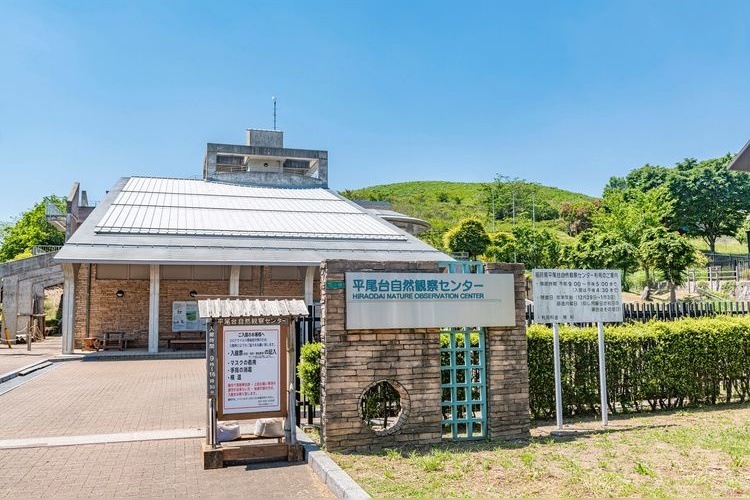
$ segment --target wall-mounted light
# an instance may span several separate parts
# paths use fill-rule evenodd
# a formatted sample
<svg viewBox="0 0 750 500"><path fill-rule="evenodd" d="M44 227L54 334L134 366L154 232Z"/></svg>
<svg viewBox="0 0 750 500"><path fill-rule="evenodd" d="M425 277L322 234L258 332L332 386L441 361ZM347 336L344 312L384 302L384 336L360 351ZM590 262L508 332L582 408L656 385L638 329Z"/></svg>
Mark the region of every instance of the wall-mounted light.
<svg viewBox="0 0 750 500"><path fill-rule="evenodd" d="M192 298L196 297L198 295L197 291L193 290L189 292L189 296Z"/></svg>
<svg viewBox="0 0 750 500"><path fill-rule="evenodd" d="M116 297L120 298L124 297L125 293L123 290L117 290L115 294L116 296Z"/></svg>

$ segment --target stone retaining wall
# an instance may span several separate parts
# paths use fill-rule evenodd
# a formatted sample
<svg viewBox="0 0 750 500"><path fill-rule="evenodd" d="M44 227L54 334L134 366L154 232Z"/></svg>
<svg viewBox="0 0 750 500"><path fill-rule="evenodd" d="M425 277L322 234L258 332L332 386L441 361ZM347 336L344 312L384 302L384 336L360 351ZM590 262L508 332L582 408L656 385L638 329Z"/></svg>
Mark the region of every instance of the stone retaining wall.
<svg viewBox="0 0 750 500"><path fill-rule="evenodd" d="M345 272L438 272L437 262L374 262L330 260L321 264L321 338L323 343L321 379L322 395L322 433L327 449L367 452L401 444L435 444L442 440L440 370L440 341L438 329L361 330L347 331L346 326L345 289L327 289L326 283L330 281L345 281ZM488 329L487 351L489 419L488 426L491 437L514 439L527 437L529 426L523 266L506 264L490 266L489 273L514 273L516 292L516 327ZM371 385L384 380L391 382L400 392L403 412L398 424L386 431L376 432L364 425L359 412L359 403L362 395Z"/></svg>

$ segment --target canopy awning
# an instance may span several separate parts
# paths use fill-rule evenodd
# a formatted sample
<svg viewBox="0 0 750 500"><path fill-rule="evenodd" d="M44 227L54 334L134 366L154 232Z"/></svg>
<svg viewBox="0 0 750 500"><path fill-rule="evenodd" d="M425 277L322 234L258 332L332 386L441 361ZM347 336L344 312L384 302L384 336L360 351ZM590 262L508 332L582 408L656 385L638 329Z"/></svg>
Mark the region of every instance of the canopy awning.
<svg viewBox="0 0 750 500"><path fill-rule="evenodd" d="M282 317L289 318L294 318L308 315L308 307L302 299L265 299L233 298L216 298L198 300L199 315L201 319L224 318Z"/></svg>

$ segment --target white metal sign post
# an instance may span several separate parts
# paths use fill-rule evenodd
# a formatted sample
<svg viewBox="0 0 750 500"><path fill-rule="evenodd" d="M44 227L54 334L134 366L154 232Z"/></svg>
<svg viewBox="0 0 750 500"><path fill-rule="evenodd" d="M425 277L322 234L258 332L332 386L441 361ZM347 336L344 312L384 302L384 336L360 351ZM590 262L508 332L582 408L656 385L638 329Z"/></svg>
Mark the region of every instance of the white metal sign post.
<svg viewBox="0 0 750 500"><path fill-rule="evenodd" d="M559 323L597 323L598 329L601 407L603 426L608 424L605 348L603 322L622 322L623 318L621 295L620 270L577 270L555 269L534 269L533 275L534 321L538 323L553 323L553 338L556 402L556 417L558 429L562 429L562 395L560 366Z"/></svg>

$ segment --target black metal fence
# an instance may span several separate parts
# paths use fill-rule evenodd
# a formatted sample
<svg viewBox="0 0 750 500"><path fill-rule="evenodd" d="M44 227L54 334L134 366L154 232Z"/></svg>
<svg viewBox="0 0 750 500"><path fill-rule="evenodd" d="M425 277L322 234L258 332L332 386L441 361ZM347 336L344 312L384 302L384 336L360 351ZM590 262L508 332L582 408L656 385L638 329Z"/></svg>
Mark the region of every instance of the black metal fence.
<svg viewBox="0 0 750 500"><path fill-rule="evenodd" d="M740 301L701 301L697 302L671 303L623 303L623 316L624 322L647 322L653 319L662 320L672 320L689 317L693 318L697 317L714 316L719 314L734 315L741 315L750 314L750 302ZM527 325L532 325L534 317L534 307L530 303L526 308L526 319Z"/></svg>

